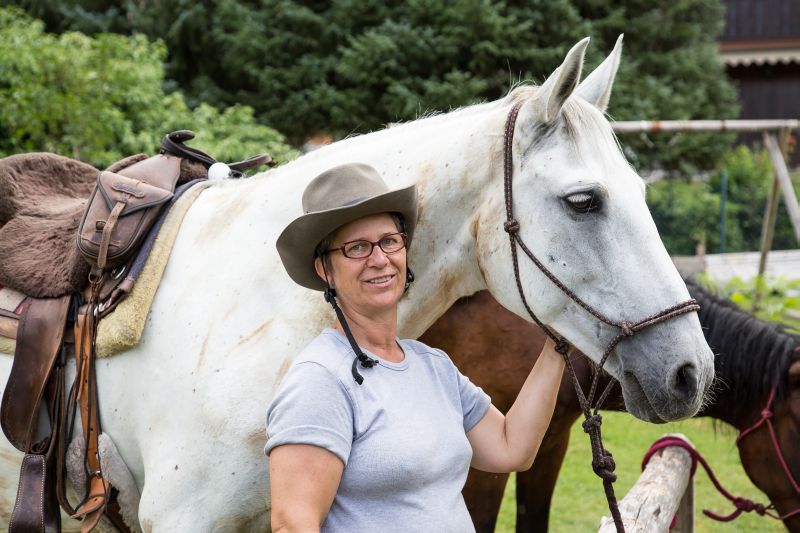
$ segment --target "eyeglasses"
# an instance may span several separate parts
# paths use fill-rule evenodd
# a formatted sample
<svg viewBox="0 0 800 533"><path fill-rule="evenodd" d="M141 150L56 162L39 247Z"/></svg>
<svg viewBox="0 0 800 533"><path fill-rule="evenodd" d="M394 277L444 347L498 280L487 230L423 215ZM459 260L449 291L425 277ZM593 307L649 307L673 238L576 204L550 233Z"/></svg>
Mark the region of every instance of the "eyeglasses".
<svg viewBox="0 0 800 533"><path fill-rule="evenodd" d="M375 245L379 246L382 251L387 254L396 253L406 246L407 234L398 232L383 236L379 241L373 242L366 240L357 240L345 242L341 246L327 250L325 254L340 250L345 257L352 259L363 259L369 257L372 253Z"/></svg>

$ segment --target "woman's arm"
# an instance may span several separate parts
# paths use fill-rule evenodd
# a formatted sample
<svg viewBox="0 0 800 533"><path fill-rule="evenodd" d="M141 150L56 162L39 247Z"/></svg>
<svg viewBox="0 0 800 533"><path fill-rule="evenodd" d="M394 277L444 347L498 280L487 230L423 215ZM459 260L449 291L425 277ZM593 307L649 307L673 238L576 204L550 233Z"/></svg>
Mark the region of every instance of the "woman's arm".
<svg viewBox="0 0 800 533"><path fill-rule="evenodd" d="M289 444L275 447L269 454L269 464L271 499L271 525L273 533L318 533L327 515L336 493L343 473L344 464L334 453L317 446L301 444Z"/></svg>
<svg viewBox="0 0 800 533"><path fill-rule="evenodd" d="M489 472L506 472L528 470L532 464L551 419L565 364L562 356L554 350L554 342L548 339L534 367L528 376L514 403L505 416L493 404L482 419L466 434L473 450L472 466L477 469Z"/></svg>

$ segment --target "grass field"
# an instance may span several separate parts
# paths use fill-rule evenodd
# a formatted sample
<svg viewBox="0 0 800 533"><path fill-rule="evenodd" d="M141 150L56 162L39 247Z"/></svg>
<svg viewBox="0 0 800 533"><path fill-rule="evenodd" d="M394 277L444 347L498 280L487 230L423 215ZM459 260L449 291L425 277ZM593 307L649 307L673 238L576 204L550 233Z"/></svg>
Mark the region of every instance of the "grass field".
<svg viewBox="0 0 800 533"><path fill-rule="evenodd" d="M735 495L746 497L762 503L768 503L767 497L750 482L740 464L735 442L736 433L730 428L721 424L715 426L710 419L693 419L665 425L648 424L637 420L626 413L603 413L603 437L606 448L614 455L618 480L615 484L616 495L621 500L638 478L642 457L653 442L667 433L684 433L711 465L723 486ZM550 532L557 533L588 532L597 531L600 517L608 513L601 480L594 475L591 469L591 453L587 434L583 433L579 421L572 429L570 445L557 485L550 517ZM695 479L695 529L696 533L757 532L786 532L785 528L776 520L751 514L744 515L729 523L716 522L702 515L702 509L707 508L725 516L734 509L717 491L699 466ZM505 494L496 531L500 533L513 533L515 529L515 503L512 477Z"/></svg>

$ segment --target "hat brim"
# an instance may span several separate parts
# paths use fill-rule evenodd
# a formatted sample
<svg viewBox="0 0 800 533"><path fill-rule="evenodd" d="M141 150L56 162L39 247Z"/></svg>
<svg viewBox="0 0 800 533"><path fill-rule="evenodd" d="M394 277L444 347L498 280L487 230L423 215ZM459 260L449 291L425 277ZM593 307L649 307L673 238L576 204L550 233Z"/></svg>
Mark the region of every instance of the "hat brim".
<svg viewBox="0 0 800 533"><path fill-rule="evenodd" d="M410 244L416 224L417 204L416 185L378 195L363 201L323 211L313 212L300 216L288 225L277 239L276 246L283 264L290 277L297 283L307 288L321 291L325 289L325 282L317 275L314 265L316 246L329 234L343 225L368 215L397 212L403 216L405 223L405 231L408 236L407 242Z"/></svg>

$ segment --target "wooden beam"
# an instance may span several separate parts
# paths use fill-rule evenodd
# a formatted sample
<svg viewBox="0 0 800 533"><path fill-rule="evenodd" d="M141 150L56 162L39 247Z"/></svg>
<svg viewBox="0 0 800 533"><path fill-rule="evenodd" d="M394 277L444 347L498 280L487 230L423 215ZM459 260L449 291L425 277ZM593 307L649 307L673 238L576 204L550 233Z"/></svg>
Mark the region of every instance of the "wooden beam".
<svg viewBox="0 0 800 533"><path fill-rule="evenodd" d="M779 182L783 198L794 232L797 243L800 245L800 208L791 180L782 151L774 134L765 134L765 144L769 152L775 174L776 180Z"/></svg>
<svg viewBox="0 0 800 533"><path fill-rule="evenodd" d="M619 503L619 507L626 533L638 533L667 532L674 516L678 510L691 483L690 474L692 460L688 450L675 446L665 448L654 454L636 483ZM598 533L616 533L613 521L610 517L602 517ZM683 520L679 519L683 533L693 533L693 516ZM688 441L685 436L678 434L676 436ZM693 509L693 495L691 505Z"/></svg>
<svg viewBox="0 0 800 533"><path fill-rule="evenodd" d="M775 120L676 120L654 121L625 121L611 122L615 133L669 132L750 132L777 131L787 129L792 130L800 128L800 121L793 119Z"/></svg>

